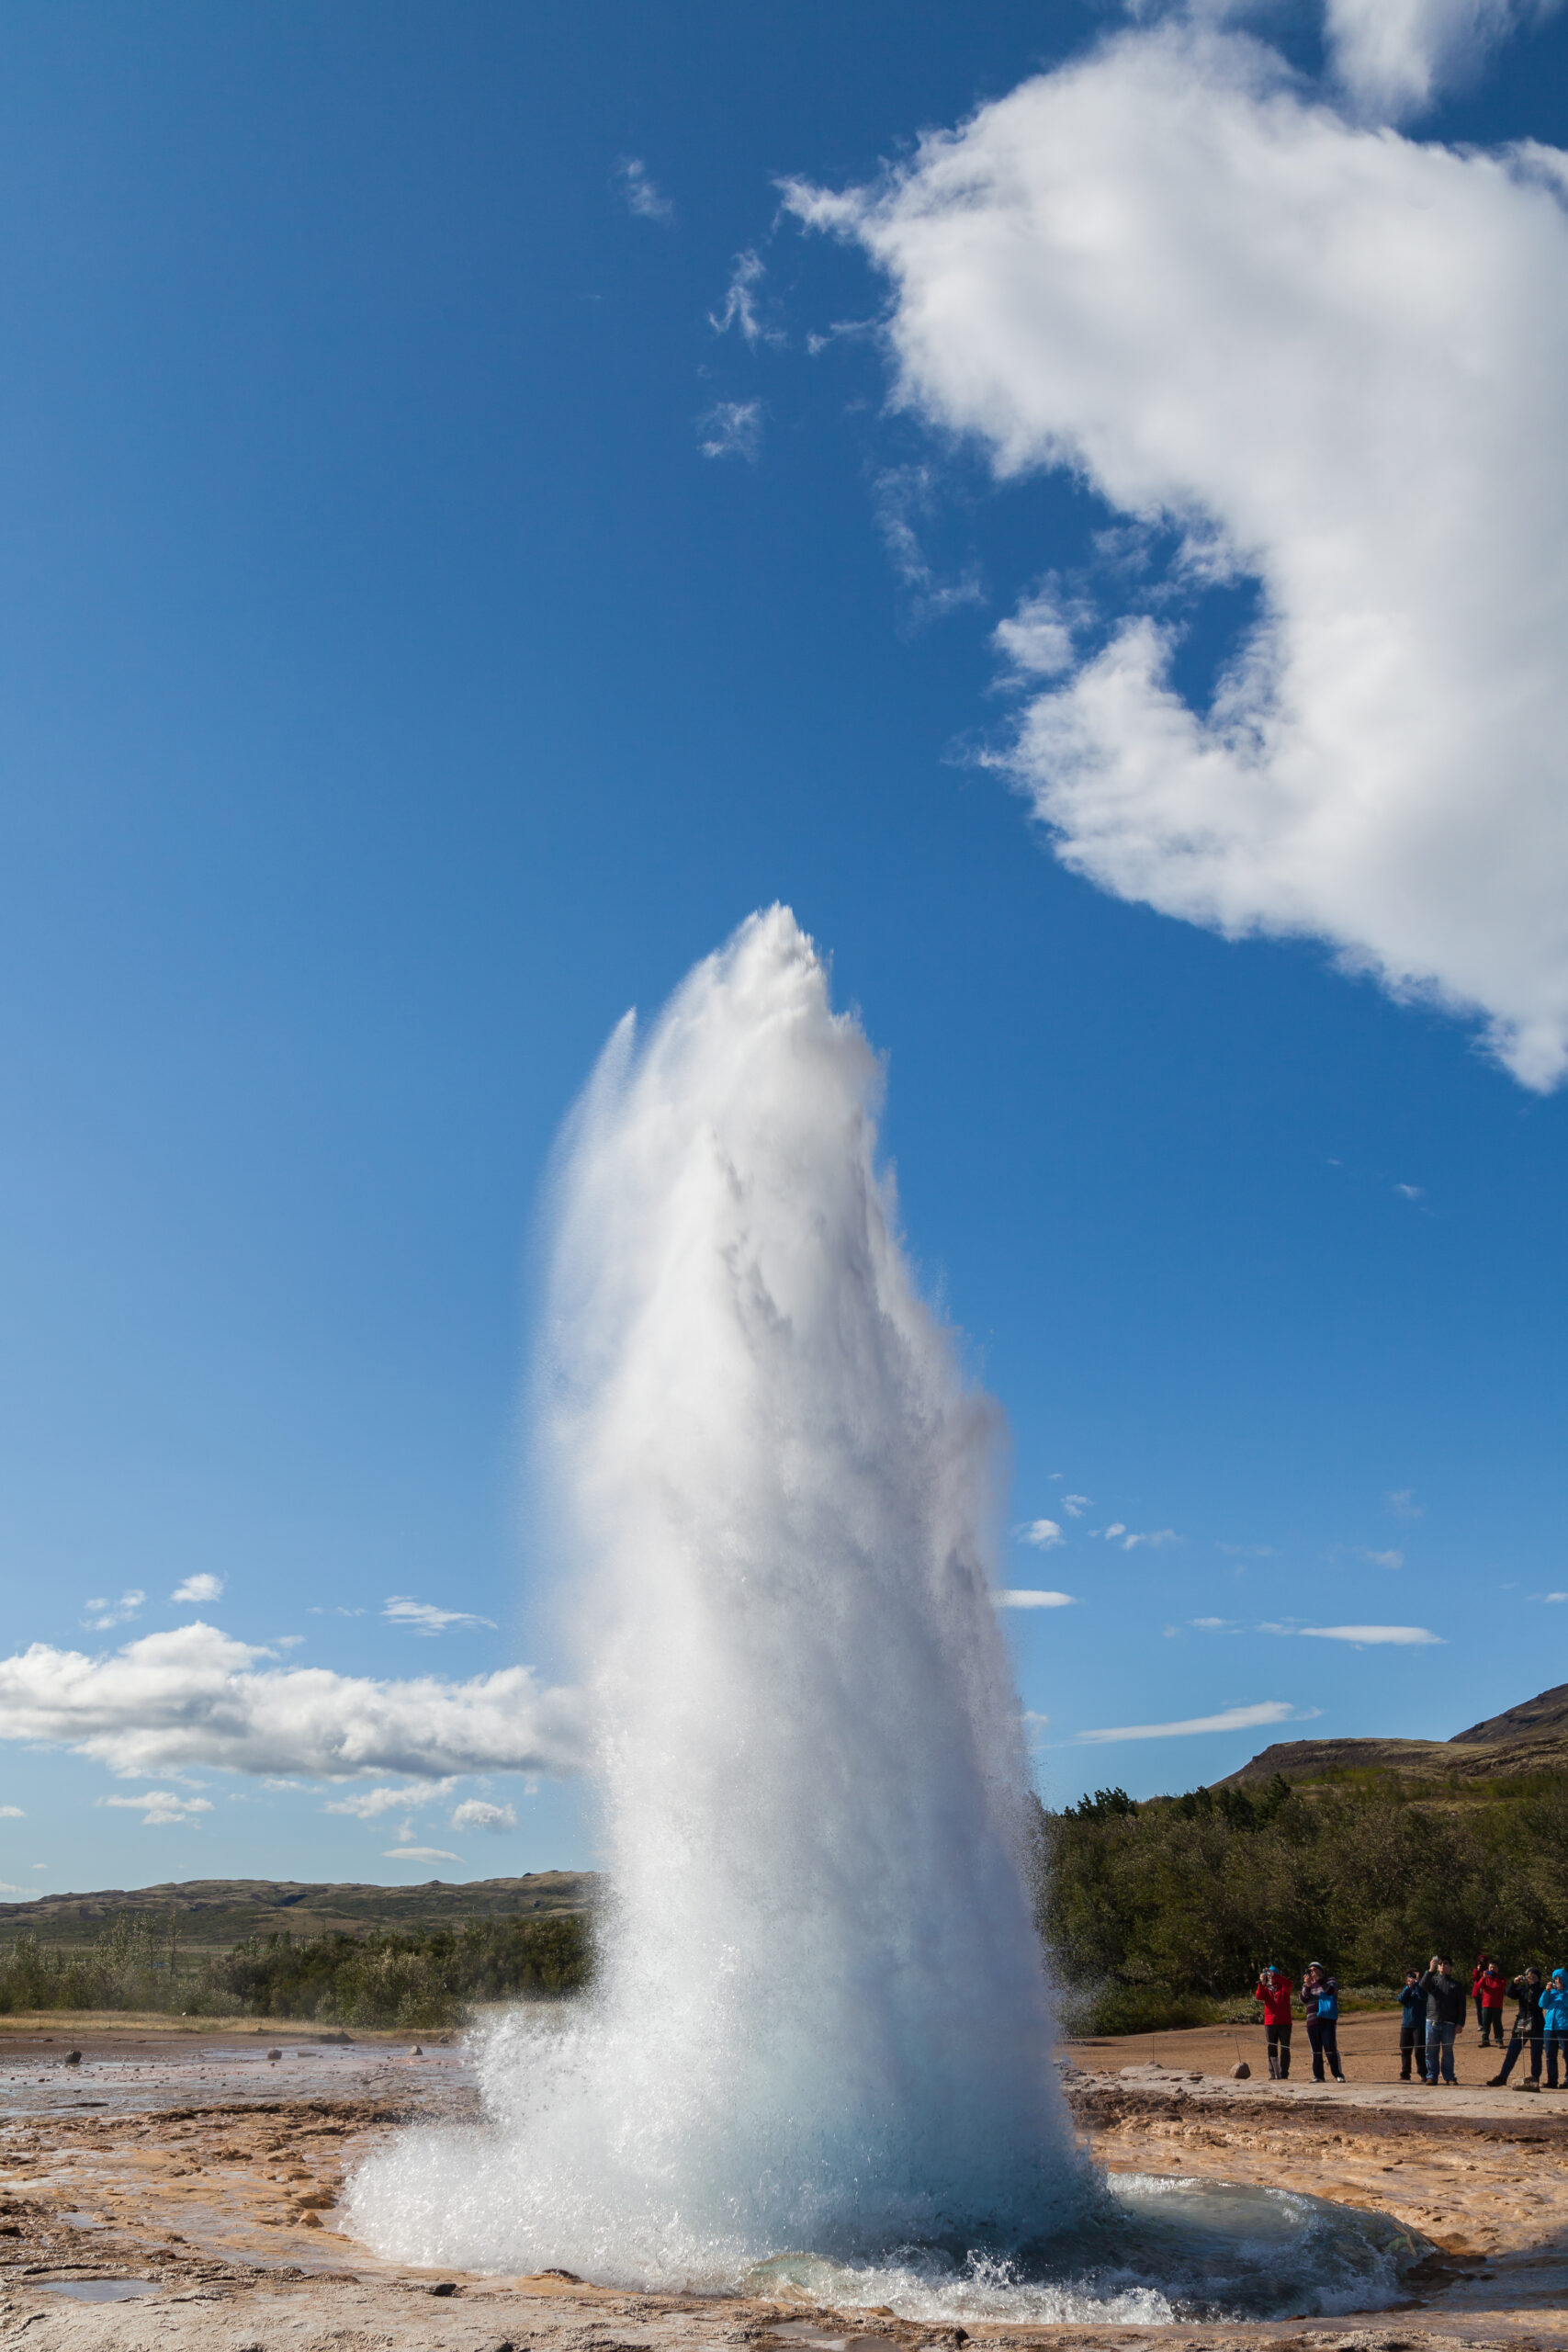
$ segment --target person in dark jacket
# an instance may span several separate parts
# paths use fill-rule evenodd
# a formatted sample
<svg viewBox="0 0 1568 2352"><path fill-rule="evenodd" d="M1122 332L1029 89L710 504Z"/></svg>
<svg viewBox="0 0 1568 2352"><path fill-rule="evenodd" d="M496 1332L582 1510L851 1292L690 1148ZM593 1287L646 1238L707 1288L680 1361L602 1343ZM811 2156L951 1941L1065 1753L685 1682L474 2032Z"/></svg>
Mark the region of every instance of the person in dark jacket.
<svg viewBox="0 0 1568 2352"><path fill-rule="evenodd" d="M1526 2042L1529 2044L1530 2064L1529 2076L1516 2086L1518 2090L1540 2093L1544 2029L1540 2000L1543 1981L1540 1970L1532 1964L1514 1979L1510 1987L1518 2004L1509 2045L1499 2074L1490 2080L1490 2087L1506 2085Z"/></svg>
<svg viewBox="0 0 1568 2352"><path fill-rule="evenodd" d="M1425 2044L1425 2000L1420 1989L1421 1972L1415 1968L1405 1970L1405 1984L1400 1997L1402 2018L1399 2041L1402 2081L1411 2079L1413 2059L1417 2080L1426 2080Z"/></svg>
<svg viewBox="0 0 1568 2352"><path fill-rule="evenodd" d="M1254 1998L1263 2006L1269 2073L1271 2079L1287 2080L1290 2073L1292 2029L1292 1988L1290 1981L1275 1964L1269 1962L1262 1969Z"/></svg>
<svg viewBox="0 0 1568 2352"><path fill-rule="evenodd" d="M1303 1981L1302 1996L1315 2081L1324 2082L1325 2057L1337 2082L1345 2081L1337 2047L1338 1987L1337 1979L1328 1973L1320 1961L1308 1963Z"/></svg>
<svg viewBox="0 0 1568 2352"><path fill-rule="evenodd" d="M1450 1957L1435 1955L1419 1986L1425 2003L1427 2083L1435 2087L1440 2078L1450 2085L1455 2085L1454 2049L1456 2036L1464 2024L1468 2003L1463 1983L1454 1976Z"/></svg>

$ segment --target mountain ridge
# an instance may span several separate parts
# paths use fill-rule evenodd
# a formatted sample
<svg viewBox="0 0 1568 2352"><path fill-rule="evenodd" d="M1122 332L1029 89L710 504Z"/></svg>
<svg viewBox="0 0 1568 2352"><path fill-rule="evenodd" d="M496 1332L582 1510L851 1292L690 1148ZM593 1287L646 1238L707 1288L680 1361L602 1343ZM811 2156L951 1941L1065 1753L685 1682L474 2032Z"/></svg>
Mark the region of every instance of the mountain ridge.
<svg viewBox="0 0 1568 2352"><path fill-rule="evenodd" d="M1293 1783L1326 1778L1340 1771L1376 1770L1414 1781L1441 1781L1473 1785L1534 1772L1568 1770L1568 1686L1565 1682L1440 1741L1393 1738L1346 1738L1274 1743L1213 1786L1232 1787L1269 1781L1277 1772Z"/></svg>

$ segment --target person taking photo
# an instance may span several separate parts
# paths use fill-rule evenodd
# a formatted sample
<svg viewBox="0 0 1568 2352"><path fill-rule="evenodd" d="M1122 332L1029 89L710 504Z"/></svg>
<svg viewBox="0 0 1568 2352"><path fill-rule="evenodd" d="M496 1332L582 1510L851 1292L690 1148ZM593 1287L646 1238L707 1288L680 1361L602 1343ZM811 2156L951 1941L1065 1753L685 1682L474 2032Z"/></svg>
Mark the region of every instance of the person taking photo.
<svg viewBox="0 0 1568 2352"><path fill-rule="evenodd" d="M1544 2029L1541 2009L1542 1977L1540 1970L1532 1964L1515 1978L1510 1988L1518 2003L1512 2035L1500 2072L1489 2080L1489 2086L1505 2086L1527 2041L1530 2049L1529 2075L1515 2086L1521 2091L1540 2093Z"/></svg>
<svg viewBox="0 0 1568 2352"><path fill-rule="evenodd" d="M1337 2047L1338 1987L1337 1979L1328 1973L1321 1961L1309 1962L1303 1980L1302 1996L1315 2081L1324 2082L1325 2058L1337 2082L1345 2082Z"/></svg>
<svg viewBox="0 0 1568 2352"><path fill-rule="evenodd" d="M1263 2007L1269 2079L1284 2080L1289 2078L1292 2021L1292 1986L1289 1978L1272 1962L1263 1967L1254 1996Z"/></svg>
<svg viewBox="0 0 1568 2352"><path fill-rule="evenodd" d="M1425 2005L1427 2079L1428 2086L1436 2086L1439 2078L1450 2086L1457 2084L1454 2064L1455 2038L1466 2019L1467 1997L1462 1982L1454 1976L1450 1957L1435 1954L1419 1985Z"/></svg>

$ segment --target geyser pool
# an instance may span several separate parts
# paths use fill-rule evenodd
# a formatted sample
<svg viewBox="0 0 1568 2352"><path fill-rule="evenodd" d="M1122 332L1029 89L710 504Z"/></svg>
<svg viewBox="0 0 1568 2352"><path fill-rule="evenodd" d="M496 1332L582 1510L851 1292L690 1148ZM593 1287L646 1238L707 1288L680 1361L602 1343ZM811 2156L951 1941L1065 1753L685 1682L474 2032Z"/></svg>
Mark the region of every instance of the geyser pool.
<svg viewBox="0 0 1568 2352"><path fill-rule="evenodd" d="M1053 2018L1027 1892L1031 1820L1019 1710L991 1598L1000 1415L961 1374L953 1341L919 1299L899 1244L891 1183L875 1161L880 1068L858 1023L831 1011L823 965L790 913L773 908L695 969L641 1044L628 1017L611 1042L562 1142L552 1277L536 1406L538 1457L578 1620L611 1906L602 1922L596 1990L567 2013L513 2012L479 2040L483 2127L409 2132L363 2167L347 2198L354 2233L400 2260L516 2272L559 2265L603 2282L739 2289L781 2256L828 2266L840 2300L940 2303L1043 2291L1097 2310L1166 2292L1125 2270L1138 2221L1075 2150L1052 2064Z"/></svg>

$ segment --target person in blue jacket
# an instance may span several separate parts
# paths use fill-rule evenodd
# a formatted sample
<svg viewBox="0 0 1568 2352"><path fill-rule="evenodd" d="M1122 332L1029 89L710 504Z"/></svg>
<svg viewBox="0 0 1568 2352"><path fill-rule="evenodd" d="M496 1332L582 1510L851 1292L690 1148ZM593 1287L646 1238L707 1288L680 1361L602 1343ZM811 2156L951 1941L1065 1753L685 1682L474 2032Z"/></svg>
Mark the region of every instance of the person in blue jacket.
<svg viewBox="0 0 1568 2352"><path fill-rule="evenodd" d="M1303 1979L1302 1995L1315 2081L1324 2082L1325 2057L1337 2082L1345 2082L1337 2047L1338 1987L1337 1979L1328 1973L1320 1961L1309 1962Z"/></svg>
<svg viewBox="0 0 1568 2352"><path fill-rule="evenodd" d="M1549 2090L1560 2087L1558 2077L1559 2055L1562 2056L1564 2068L1562 2088L1568 2089L1568 1969L1556 1968L1540 1996L1544 2033L1544 2050L1546 2067L1546 2086Z"/></svg>
<svg viewBox="0 0 1568 2352"><path fill-rule="evenodd" d="M1426 2081L1425 2040L1425 1998L1420 1986L1421 1970L1409 1967L1405 1972L1405 1983L1400 1996L1402 2018L1400 2033L1401 2080L1411 2080L1413 2058L1417 2080Z"/></svg>

